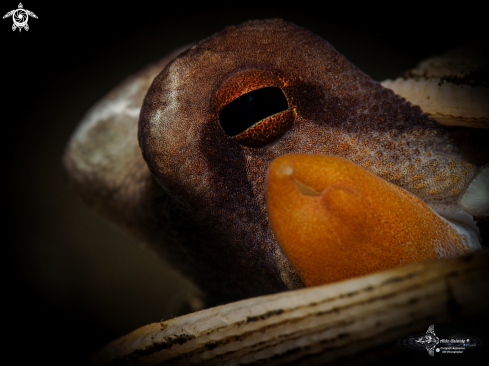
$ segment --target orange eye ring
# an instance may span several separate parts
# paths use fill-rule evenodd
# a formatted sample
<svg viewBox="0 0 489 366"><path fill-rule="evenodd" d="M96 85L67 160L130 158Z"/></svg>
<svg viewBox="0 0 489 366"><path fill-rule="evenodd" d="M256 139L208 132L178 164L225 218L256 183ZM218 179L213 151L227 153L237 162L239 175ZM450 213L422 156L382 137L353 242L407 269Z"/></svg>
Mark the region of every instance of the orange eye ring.
<svg viewBox="0 0 489 366"><path fill-rule="evenodd" d="M213 119L219 124L224 133L236 142L241 145L255 148L264 146L277 140L291 128L297 116L295 104L291 97L289 82L279 73L272 70L266 65L256 65L243 69L238 69L225 76L216 89L211 100L211 107ZM255 122L249 123L247 127L241 129L239 133L234 135L227 132L222 123L221 116L222 110L232 102L248 93L264 88L272 87L279 88L282 92L287 102L287 109L279 111Z"/></svg>

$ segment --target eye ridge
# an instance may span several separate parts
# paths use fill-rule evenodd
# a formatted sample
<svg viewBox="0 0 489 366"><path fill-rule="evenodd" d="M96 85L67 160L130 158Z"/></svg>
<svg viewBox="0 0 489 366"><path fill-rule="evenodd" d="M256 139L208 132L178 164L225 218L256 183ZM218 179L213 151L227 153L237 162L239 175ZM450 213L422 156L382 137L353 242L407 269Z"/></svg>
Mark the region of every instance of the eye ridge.
<svg viewBox="0 0 489 366"><path fill-rule="evenodd" d="M267 118L289 109L287 99L280 87L272 86L268 86L262 88L256 89L244 94L233 100L223 107L219 115L219 120L221 127L231 138L239 135L261 121Z"/></svg>

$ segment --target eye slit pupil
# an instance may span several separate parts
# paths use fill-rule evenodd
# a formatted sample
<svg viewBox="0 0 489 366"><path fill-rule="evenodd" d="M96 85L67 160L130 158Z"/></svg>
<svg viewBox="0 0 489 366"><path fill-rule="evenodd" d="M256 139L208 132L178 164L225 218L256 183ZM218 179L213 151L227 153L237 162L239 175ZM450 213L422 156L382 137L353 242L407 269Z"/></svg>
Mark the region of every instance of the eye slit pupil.
<svg viewBox="0 0 489 366"><path fill-rule="evenodd" d="M281 89L277 87L267 87L254 90L239 97L227 104L221 111L219 117L220 124L223 130L230 136L235 136L246 130L253 125L263 119L288 109L287 99Z"/></svg>

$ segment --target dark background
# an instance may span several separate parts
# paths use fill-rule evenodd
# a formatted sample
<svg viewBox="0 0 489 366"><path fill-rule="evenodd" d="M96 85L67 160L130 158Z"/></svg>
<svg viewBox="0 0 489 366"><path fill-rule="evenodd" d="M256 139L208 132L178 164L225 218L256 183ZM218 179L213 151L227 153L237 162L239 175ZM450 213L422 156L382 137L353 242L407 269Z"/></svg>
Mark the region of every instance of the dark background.
<svg viewBox="0 0 489 366"><path fill-rule="evenodd" d="M71 133L88 109L123 79L176 48L209 36L225 27L251 19L279 17L309 29L329 41L353 63L377 80L399 76L404 70L414 67L419 60L477 37L487 37L487 21L482 17L486 11L464 2L455 7L430 10L421 5L392 2L390 8L366 4L360 7L348 2L333 6L324 1L319 8L301 0L292 7L281 4L273 6L250 2L233 2L224 7L217 7L205 2L197 4L161 1L156 5L143 2L103 4L91 1L50 3L25 0L24 8L34 12L39 19L29 18L30 31L12 32L12 18L3 19L0 23L2 87L1 109L4 203L2 253L3 264L2 313L8 325L4 331L3 354L15 356L15 364L29 364L35 361L46 361L50 364L83 364L94 351L109 341L145 324L178 315L180 304L193 289L188 282L83 205L69 187L61 165L61 156ZM2 15L18 7L17 1L3 1L0 10Z"/></svg>

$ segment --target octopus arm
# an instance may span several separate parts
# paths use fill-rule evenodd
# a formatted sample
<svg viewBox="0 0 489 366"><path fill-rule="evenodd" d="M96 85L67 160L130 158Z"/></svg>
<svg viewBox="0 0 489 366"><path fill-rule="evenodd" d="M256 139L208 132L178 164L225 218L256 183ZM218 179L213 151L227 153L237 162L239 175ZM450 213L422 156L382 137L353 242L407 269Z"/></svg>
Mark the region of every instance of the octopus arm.
<svg viewBox="0 0 489 366"><path fill-rule="evenodd" d="M269 170L267 180L267 205L271 226L282 249L305 284L311 286L329 283L395 267L406 263L423 261L440 258L462 256L481 246L473 238L440 216L414 195L380 178L346 159L331 156L299 154L288 154L275 159Z"/></svg>

